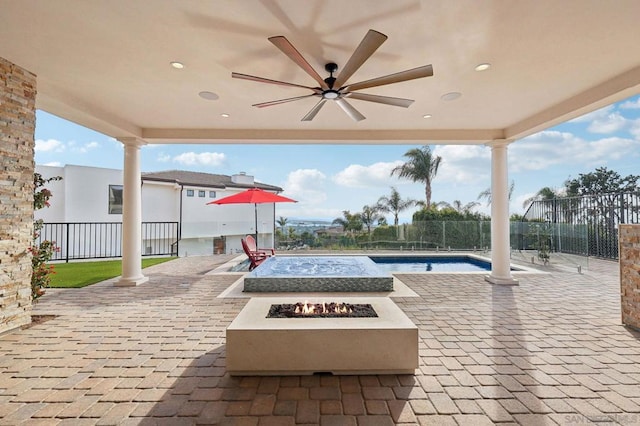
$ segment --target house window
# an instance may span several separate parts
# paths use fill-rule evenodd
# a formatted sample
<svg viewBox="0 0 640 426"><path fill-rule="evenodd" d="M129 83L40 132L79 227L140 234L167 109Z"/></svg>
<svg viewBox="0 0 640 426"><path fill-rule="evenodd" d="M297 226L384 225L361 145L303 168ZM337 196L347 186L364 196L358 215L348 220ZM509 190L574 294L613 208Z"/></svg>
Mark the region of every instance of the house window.
<svg viewBox="0 0 640 426"><path fill-rule="evenodd" d="M199 190L198 195L200 197L205 197L206 191L202 190Z"/></svg>
<svg viewBox="0 0 640 426"><path fill-rule="evenodd" d="M193 197L194 195L194 190L192 189L187 189L187 197Z"/></svg>
<svg viewBox="0 0 640 426"><path fill-rule="evenodd" d="M216 191L209 191L209 198L216 198Z"/></svg>
<svg viewBox="0 0 640 426"><path fill-rule="evenodd" d="M108 210L109 214L122 214L123 194L123 185L109 185L109 203Z"/></svg>

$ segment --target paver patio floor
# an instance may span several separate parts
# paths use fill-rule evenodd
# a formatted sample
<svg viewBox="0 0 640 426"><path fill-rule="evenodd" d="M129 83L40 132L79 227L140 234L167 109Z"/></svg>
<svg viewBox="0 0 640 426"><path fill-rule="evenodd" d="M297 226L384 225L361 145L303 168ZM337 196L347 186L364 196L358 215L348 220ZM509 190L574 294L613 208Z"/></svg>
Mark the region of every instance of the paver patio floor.
<svg viewBox="0 0 640 426"><path fill-rule="evenodd" d="M229 377L225 370L225 329L249 299L215 297L240 277L233 274L204 274L231 257L222 256L183 258L144 270L150 281L135 288L114 287L111 280L82 289L50 290L34 308L34 314L56 314L55 319L0 336L0 424L66 425L172 425L209 424L276 425L311 424L332 425L441 424L478 425L499 423L533 425L558 424L640 424L640 334L621 326L618 266L615 262L591 261L589 269L580 274L574 269L549 267L550 274L521 274L519 286L492 286L479 275L404 275L401 280L420 296L393 299L420 329L420 366L415 375L349 376Z"/></svg>

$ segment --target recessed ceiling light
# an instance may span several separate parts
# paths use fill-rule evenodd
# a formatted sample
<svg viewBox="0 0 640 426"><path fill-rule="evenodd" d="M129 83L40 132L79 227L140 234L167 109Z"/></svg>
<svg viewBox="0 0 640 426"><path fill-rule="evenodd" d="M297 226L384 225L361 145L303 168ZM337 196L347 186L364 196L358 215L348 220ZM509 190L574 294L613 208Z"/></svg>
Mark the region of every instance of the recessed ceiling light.
<svg viewBox="0 0 640 426"><path fill-rule="evenodd" d="M485 64L480 64L476 65L476 71L484 71L489 69L490 67L491 69L491 64L487 62L483 63Z"/></svg>
<svg viewBox="0 0 640 426"><path fill-rule="evenodd" d="M231 116L227 113L222 113L221 116L225 118L227 118Z"/></svg>
<svg viewBox="0 0 640 426"><path fill-rule="evenodd" d="M215 93L208 91L203 91L199 92L199 94L200 97L206 100L215 100L219 99L219 96Z"/></svg>
<svg viewBox="0 0 640 426"><path fill-rule="evenodd" d="M184 64L180 62L174 61L170 63L171 66L176 69L182 69L184 68Z"/></svg>
<svg viewBox="0 0 640 426"><path fill-rule="evenodd" d="M458 92L449 92L451 93L447 93L441 96L441 99L445 101L450 101L455 100L462 96L462 94Z"/></svg>
<svg viewBox="0 0 640 426"><path fill-rule="evenodd" d="M422 118L427 119L432 118L432 115L430 114L426 114L422 116L424 117Z"/></svg>

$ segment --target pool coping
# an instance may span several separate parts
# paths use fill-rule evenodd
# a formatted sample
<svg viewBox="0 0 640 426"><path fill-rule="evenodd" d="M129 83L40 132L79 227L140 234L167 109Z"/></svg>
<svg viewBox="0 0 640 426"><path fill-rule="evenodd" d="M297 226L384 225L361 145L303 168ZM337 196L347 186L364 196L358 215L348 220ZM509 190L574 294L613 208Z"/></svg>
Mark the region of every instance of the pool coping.
<svg viewBox="0 0 640 426"><path fill-rule="evenodd" d="M248 272L238 271L230 271L230 269L247 259L243 253L209 272L204 275L241 275L229 287L219 294L216 298L237 298L268 297L269 295L296 296L296 293L254 293L244 292L242 288L244 277ZM358 252L350 253L342 252L338 254L324 252L320 253L278 253L277 256L371 256L404 257L408 256L417 257L433 257L437 256L446 257L457 256L472 257L479 260L491 262L491 258L474 253L456 252L439 252L433 253L413 252L377 252ZM425 271L423 272L390 272L394 278L394 290L390 292L368 293L369 296L380 297L420 297L400 279L405 275L425 275L488 276L489 271L452 272L448 271ZM515 276L538 275L549 275L549 272L525 266L520 263L512 263L511 266L519 269L511 272ZM346 296L353 295L353 293L303 293L312 296L325 296L329 294L337 296Z"/></svg>
<svg viewBox="0 0 640 426"><path fill-rule="evenodd" d="M379 252L355 252L354 253L342 252L335 254L323 252L324 253L277 253L277 256L288 257L292 257L311 256L315 257L322 256L367 256L390 257L469 257L477 260L491 263L491 258L474 253L458 252L440 252L430 253L409 251L397 252ZM469 274L487 274L491 271L461 271L457 272L447 271L424 271L400 272L392 271L391 274L425 274L429 275L440 274L452 274L456 275L460 274L464 275ZM520 275L524 274L550 274L548 272L526 266L519 263L512 262L511 267L516 269L511 271L514 274ZM232 263L231 267L240 263L246 257L242 255L227 263ZM225 267L223 264L220 268Z"/></svg>

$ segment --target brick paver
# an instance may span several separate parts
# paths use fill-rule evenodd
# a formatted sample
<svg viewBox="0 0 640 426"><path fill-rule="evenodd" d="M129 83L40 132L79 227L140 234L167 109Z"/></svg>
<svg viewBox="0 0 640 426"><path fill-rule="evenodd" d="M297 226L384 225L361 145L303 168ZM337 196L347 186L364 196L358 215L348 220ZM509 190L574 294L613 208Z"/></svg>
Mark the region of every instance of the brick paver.
<svg viewBox="0 0 640 426"><path fill-rule="evenodd" d="M50 321L0 336L0 425L38 424L65 425L133 424L338 425L389 425L393 424L450 425L517 424L527 425L608 423L640 424L640 334L621 326L618 271L617 263L593 260L581 275L574 269L553 264L545 269L548 274L522 274L519 286L491 286L479 275L402 275L401 280L419 295L394 299L420 329L419 346L420 366L415 375L343 376L229 377L225 370L225 329L246 303L246 298L216 298L240 277L236 274L206 274L232 257L222 256L183 258L144 270L151 281L135 288L115 288L112 280L81 289L49 290L34 308L34 314L58 315Z"/></svg>

